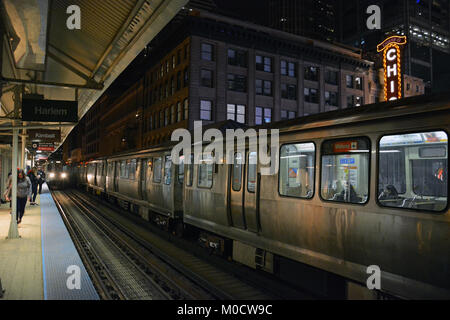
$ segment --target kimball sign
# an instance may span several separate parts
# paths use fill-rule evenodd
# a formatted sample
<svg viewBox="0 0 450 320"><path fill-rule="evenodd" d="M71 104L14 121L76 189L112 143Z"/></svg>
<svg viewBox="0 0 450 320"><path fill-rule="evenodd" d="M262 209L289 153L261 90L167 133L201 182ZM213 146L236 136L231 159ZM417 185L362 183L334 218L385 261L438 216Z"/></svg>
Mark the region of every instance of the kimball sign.
<svg viewBox="0 0 450 320"><path fill-rule="evenodd" d="M75 101L49 100L27 99L22 99L22 120L27 121L59 122L78 122L78 103Z"/></svg>
<svg viewBox="0 0 450 320"><path fill-rule="evenodd" d="M384 95L385 101L388 101L400 99L402 96L402 85L401 62L401 55L400 46L405 45L407 41L405 36L393 36L386 39L376 47L378 52L383 52L384 78Z"/></svg>

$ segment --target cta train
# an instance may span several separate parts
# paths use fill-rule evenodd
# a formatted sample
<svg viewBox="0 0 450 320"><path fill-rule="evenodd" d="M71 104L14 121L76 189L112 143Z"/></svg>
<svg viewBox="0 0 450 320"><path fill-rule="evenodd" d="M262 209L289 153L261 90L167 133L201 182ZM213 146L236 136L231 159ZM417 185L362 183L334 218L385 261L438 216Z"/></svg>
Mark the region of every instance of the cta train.
<svg viewBox="0 0 450 320"><path fill-rule="evenodd" d="M450 213L448 207L448 133L450 129L450 96L425 96L308 116L267 125L267 129L279 127L279 146L267 146L273 154L277 150L277 173L261 176L262 165L248 163L259 155L253 151L235 152L233 165L226 162L174 165L170 154L174 144L98 159L75 168L76 181L84 188L119 204L142 217L179 234L189 228L197 231L199 240L210 248L228 255L237 262L266 271L303 286L314 281L314 290L330 291L337 290L348 298L357 297L450 298ZM367 289L372 273L380 270L377 291Z"/></svg>

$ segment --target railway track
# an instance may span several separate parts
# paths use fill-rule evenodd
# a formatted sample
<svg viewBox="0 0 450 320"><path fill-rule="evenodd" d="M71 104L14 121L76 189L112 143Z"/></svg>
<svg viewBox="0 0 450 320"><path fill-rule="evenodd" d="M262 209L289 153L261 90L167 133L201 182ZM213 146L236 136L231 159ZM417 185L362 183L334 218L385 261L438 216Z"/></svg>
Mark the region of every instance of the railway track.
<svg viewBox="0 0 450 320"><path fill-rule="evenodd" d="M189 291L196 286L197 295L192 295L187 299L234 299L241 300L293 299L311 299L312 296L293 289L272 279L262 276L250 269L225 260L219 257L211 256L203 249L188 243L184 239L180 239L154 227L149 223L129 213L124 215L124 211L107 203L101 201L97 198L77 191L70 191L65 193L71 200L76 202L107 225L116 233L125 235L129 238L130 246L139 249L141 255L152 254L156 260L160 260L165 266L159 270L163 275L174 271L177 276L171 275L170 279L181 278L185 277L183 285L185 291Z"/></svg>
<svg viewBox="0 0 450 320"><path fill-rule="evenodd" d="M107 300L150 300L195 299L212 299L213 297L204 291L200 290L194 284L182 285L183 277L173 272L161 261L156 257L141 248L118 229L104 221L90 209L76 196L58 191L52 194L85 265L101 298Z"/></svg>

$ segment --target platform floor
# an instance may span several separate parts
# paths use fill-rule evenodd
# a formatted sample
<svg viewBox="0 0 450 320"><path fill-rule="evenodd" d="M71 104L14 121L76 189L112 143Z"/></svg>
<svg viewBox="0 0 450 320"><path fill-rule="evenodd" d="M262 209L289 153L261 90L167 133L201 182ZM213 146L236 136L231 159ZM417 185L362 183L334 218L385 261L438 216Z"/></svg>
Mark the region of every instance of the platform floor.
<svg viewBox="0 0 450 320"><path fill-rule="evenodd" d="M99 298L72 241L46 185L44 185L42 194L37 197L36 201L40 206L30 206L28 202L25 210L25 214L19 227L20 239L7 239L10 221L10 213L9 203L0 205L0 278L2 282L2 286L5 292L2 300L98 300ZM80 277L80 289L72 286L77 283L75 277L78 273ZM78 271L74 271L69 266L75 266L79 267Z"/></svg>
<svg viewBox="0 0 450 320"><path fill-rule="evenodd" d="M8 300L40 300L44 298L43 283L42 261L41 238L41 211L40 206L30 206L28 201L25 211L25 214L19 228L20 239L7 239L11 219L9 203L0 205L0 277L5 293L3 299ZM40 202L39 194L36 201Z"/></svg>

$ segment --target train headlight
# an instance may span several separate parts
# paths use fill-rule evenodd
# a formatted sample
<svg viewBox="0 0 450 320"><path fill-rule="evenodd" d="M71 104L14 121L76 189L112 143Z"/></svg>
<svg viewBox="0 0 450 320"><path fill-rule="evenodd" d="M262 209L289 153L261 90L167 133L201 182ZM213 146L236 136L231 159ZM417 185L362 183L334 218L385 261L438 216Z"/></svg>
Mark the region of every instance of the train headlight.
<svg viewBox="0 0 450 320"><path fill-rule="evenodd" d="M49 174L50 178L54 178L55 176L55 174L53 173L51 173Z"/></svg>
<svg viewBox="0 0 450 320"><path fill-rule="evenodd" d="M67 176L67 174L66 173L62 173L61 176L61 178L66 178Z"/></svg>

